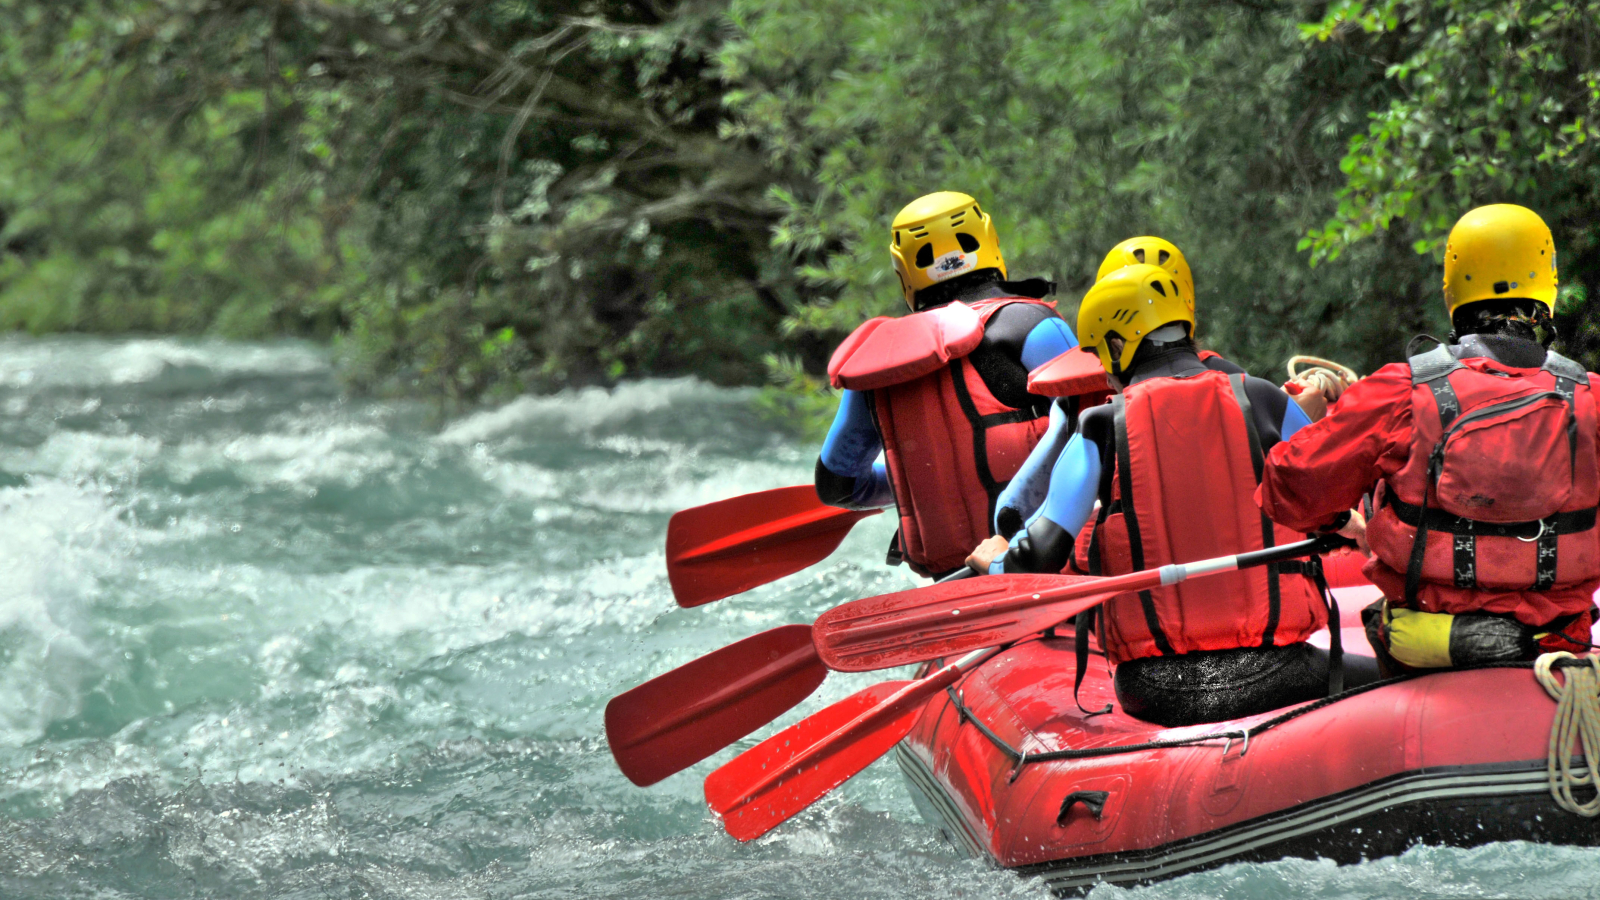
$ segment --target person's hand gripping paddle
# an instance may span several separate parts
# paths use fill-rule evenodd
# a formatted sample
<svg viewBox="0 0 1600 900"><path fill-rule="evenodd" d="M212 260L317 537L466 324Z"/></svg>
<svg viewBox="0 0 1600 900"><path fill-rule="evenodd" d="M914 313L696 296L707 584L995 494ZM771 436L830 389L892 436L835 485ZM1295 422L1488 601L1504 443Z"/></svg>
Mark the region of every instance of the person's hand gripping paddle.
<svg viewBox="0 0 1600 900"><path fill-rule="evenodd" d="M666 552L669 581L679 607L689 608L731 596L799 571L827 558L839 545L855 523L882 510L848 510L822 504L812 485L798 485L743 495L677 512L669 521Z"/></svg>
<svg viewBox="0 0 1600 900"><path fill-rule="evenodd" d="M1341 537L1325 536L1275 548L1107 578L1033 575L991 576L873 597L841 606L821 616L812 631L826 666L849 672L891 667L969 652L959 660L917 680L888 682L867 688L774 735L713 772L705 781L706 799L730 835L743 842L762 836L874 762L910 732L925 701L999 652L1000 646L972 650L972 646L1006 645L1042 631L1119 594L1325 551L1343 543Z"/></svg>

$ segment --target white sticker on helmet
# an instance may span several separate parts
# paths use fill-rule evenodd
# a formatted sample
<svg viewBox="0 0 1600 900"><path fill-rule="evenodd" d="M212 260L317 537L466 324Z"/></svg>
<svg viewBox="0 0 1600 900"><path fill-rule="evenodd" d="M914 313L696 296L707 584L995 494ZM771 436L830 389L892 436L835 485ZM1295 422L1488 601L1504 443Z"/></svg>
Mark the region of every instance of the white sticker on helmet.
<svg viewBox="0 0 1600 900"><path fill-rule="evenodd" d="M936 282L941 281L970 270L974 268L976 263L976 253L965 253L959 250L954 250L935 259L932 265L928 266L925 271L930 280Z"/></svg>

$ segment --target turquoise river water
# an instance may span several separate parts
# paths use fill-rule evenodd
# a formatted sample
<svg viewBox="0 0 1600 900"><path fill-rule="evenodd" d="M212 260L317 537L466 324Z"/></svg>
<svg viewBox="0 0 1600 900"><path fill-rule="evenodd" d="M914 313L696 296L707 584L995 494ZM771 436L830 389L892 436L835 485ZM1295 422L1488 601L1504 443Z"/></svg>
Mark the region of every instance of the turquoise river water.
<svg viewBox="0 0 1600 900"><path fill-rule="evenodd" d="M750 412L750 394L679 379L519 400L439 424L420 406L343 397L325 353L307 345L0 339L0 898L48 898L1044 898L1040 885L956 855L917 816L891 761L883 761L769 837L744 847L723 836L700 802L700 780L723 755L647 790L633 787L614 769L601 734L601 712L610 696L698 655L774 625L808 620L838 602L905 586L905 576L880 564L892 524L884 516L864 522L828 563L743 596L689 611L674 607L665 579L662 541L672 511L734 494L809 480L814 450L780 438ZM1317 859L1235 866L1130 891L1101 886L1094 898L1600 897L1600 853L1507 843L1473 850L1415 848L1401 857L1341 868ZM874 680L835 676L786 723Z"/></svg>

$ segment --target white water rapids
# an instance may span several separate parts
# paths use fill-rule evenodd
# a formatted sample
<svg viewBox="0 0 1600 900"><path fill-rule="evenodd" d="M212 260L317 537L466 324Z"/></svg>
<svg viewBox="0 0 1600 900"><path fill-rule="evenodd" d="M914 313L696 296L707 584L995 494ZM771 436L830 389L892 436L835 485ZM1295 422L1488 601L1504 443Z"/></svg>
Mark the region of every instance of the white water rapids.
<svg viewBox="0 0 1600 900"><path fill-rule="evenodd" d="M419 405L343 397L324 352L308 345L0 339L0 898L849 898L1045 897L1042 885L958 856L917 815L888 759L766 839L738 846L717 829L700 801L700 779L730 752L644 791L615 771L601 735L601 709L612 695L698 655L779 623L807 621L838 602L905 586L904 576L880 564L893 522L868 519L827 563L749 594L688 611L675 608L666 585L661 542L672 511L742 492L808 481L815 450L778 437L750 411L750 394L677 379L525 399L439 424ZM1093 897L1210 898L1566 898L1600 896L1600 853L1506 843L1473 850L1416 848L1401 857L1342 867L1310 859L1233 866L1131 891L1101 886ZM785 724L875 680L835 676Z"/></svg>

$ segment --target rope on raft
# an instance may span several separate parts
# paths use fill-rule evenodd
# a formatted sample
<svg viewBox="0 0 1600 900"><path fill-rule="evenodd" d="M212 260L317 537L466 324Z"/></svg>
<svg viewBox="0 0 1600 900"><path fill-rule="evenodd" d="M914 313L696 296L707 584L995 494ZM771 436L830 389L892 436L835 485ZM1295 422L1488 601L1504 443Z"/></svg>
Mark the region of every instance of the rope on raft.
<svg viewBox="0 0 1600 900"><path fill-rule="evenodd" d="M1565 810L1590 819L1600 815L1600 792L1586 802L1577 801L1573 789L1580 786L1600 787L1596 779L1596 766L1600 764L1600 656L1587 656L1588 665L1556 665L1563 659L1574 660L1573 654L1565 652L1542 654L1534 663L1535 677L1557 704L1548 744L1547 771L1551 793L1556 803ZM1582 749L1583 769L1575 771L1572 765L1574 743ZM1564 680L1554 672L1556 668L1564 669Z"/></svg>
<svg viewBox="0 0 1600 900"><path fill-rule="evenodd" d="M1213 741L1226 741L1224 753L1233 740L1244 739L1241 755L1247 753L1251 738L1309 713L1376 689L1436 674L1483 669L1519 668L1534 669L1538 662L1509 661L1405 675L1368 683L1333 696L1309 702L1251 726L1207 733L1185 738L1089 748L1061 749L1030 753L1014 748L974 714L954 685L945 690L961 722L971 722L986 739L1016 763L1010 780L1015 780L1025 766L1038 763L1101 757L1153 750L1180 748ZM1596 662L1591 677L1590 702L1594 704L1594 750L1600 751L1600 702L1595 695L1600 685L1600 662ZM1589 669L1590 661L1600 659L1598 655L1579 659L1566 652L1539 657L1568 657L1547 662L1545 667L1566 670ZM1591 775L1574 776L1573 785L1592 783ZM1600 752L1588 756L1590 763L1589 773L1593 773L1593 763L1600 762ZM1590 816L1600 814L1600 796L1593 802L1596 812L1579 814Z"/></svg>
<svg viewBox="0 0 1600 900"><path fill-rule="evenodd" d="M1306 387L1313 387L1325 393L1334 390L1336 386L1347 388L1360 379L1359 373L1342 364L1319 357L1301 354L1292 356L1287 363L1288 381L1284 388L1292 394L1297 394ZM1310 367L1302 371L1297 368L1303 365Z"/></svg>

